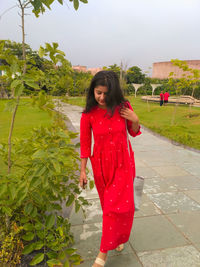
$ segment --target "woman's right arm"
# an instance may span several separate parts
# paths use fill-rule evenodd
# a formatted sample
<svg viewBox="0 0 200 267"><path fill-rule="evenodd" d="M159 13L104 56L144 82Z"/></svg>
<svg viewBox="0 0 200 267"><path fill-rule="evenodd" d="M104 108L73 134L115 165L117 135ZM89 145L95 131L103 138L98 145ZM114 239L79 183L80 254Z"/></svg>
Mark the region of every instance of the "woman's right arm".
<svg viewBox="0 0 200 267"><path fill-rule="evenodd" d="M81 160L80 179L80 185L83 189L84 187L84 186L87 182L86 172L86 168L88 157L92 156L91 155L91 129L90 118L89 114L82 113L80 124L80 154Z"/></svg>
<svg viewBox="0 0 200 267"><path fill-rule="evenodd" d="M80 185L83 189L87 183L86 168L88 158L81 158L81 164L80 177L79 182L80 180Z"/></svg>

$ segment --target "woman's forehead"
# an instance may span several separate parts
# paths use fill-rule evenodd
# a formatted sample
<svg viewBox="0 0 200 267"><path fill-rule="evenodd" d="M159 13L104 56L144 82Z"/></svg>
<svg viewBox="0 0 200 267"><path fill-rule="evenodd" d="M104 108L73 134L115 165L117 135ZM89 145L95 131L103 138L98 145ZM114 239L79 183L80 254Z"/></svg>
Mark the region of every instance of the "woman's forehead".
<svg viewBox="0 0 200 267"><path fill-rule="evenodd" d="M96 86L95 89L96 90L103 92L103 93L108 91L108 90L107 86L103 86L99 85L100 86Z"/></svg>

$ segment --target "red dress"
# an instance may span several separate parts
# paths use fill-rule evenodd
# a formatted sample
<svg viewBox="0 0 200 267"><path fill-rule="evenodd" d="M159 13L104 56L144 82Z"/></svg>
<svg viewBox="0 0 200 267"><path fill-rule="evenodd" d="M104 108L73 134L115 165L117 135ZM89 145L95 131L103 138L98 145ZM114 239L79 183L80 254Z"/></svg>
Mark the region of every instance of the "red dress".
<svg viewBox="0 0 200 267"><path fill-rule="evenodd" d="M119 245L128 241L132 226L134 214L133 184L133 180L135 176L135 168L134 155L129 141L130 153L130 157L129 154L127 144L127 136L125 119L120 116L119 111L119 107L116 108L113 116L108 115L106 109L102 109L96 106L88 113L82 113L80 129L81 158L90 158L92 165L95 183L100 199L103 215L102 235L100 251L105 253L109 250L113 250ZM137 134L132 131L132 122L128 121L127 126L129 134L134 137L137 135L141 134L140 130ZM93 132L94 140L93 155L91 155L91 128ZM129 108L132 108L128 102Z"/></svg>

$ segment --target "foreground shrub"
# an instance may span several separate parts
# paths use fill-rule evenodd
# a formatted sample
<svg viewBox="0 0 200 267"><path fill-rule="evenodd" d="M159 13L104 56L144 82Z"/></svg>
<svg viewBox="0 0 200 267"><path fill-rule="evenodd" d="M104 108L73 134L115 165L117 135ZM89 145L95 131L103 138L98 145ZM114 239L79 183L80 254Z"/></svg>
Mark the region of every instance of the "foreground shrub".
<svg viewBox="0 0 200 267"><path fill-rule="evenodd" d="M81 258L72 247L73 243L73 237L70 231L70 225L69 220L62 215L62 206L64 202L67 207L75 203L76 213L81 208L89 203L85 199L79 196L81 192L78 185L79 181L78 172L79 166L77 161L79 157L75 149L77 147L71 143L71 138L76 137L76 134L62 130L61 128L55 126L50 128L46 128L35 129L32 134L28 139L21 140L14 143L12 153L12 172L0 178L0 261L10 266L14 266L20 263L21 253L25 255L34 252L34 257L29 264L35 265L43 261L52 266L55 264L63 266L72 266L80 264ZM0 149L2 157L7 161L7 145L1 145Z"/></svg>

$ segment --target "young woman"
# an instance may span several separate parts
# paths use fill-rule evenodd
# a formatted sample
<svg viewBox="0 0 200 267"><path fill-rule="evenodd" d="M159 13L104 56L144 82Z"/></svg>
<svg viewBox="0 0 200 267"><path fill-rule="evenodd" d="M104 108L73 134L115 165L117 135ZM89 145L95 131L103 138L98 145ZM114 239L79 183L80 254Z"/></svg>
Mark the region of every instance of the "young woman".
<svg viewBox="0 0 200 267"><path fill-rule="evenodd" d="M127 129L131 136L135 137L141 133L138 118L128 101L124 99L117 74L112 71L99 71L93 78L88 92L85 110L82 114L80 127L81 163L80 184L83 188L87 182L86 171L86 166L88 158L90 158L92 165L95 183L99 195L103 213L102 234L100 249L98 256L95 261L93 267L99 267L104 266L108 251L116 249L120 252L123 248L123 244L129 240L134 214L133 183L135 175L135 170L134 155L130 143L127 142ZM93 155L91 155L91 129L93 132L94 140Z"/></svg>

